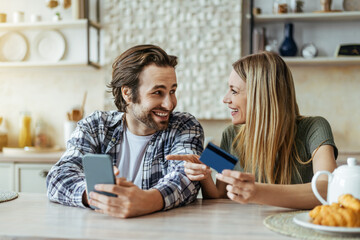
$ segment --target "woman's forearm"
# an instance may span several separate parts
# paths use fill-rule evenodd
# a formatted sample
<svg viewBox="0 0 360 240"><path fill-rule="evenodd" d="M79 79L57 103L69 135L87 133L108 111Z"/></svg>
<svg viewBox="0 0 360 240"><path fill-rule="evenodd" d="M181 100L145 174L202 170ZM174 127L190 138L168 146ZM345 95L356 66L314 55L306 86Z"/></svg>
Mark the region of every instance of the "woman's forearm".
<svg viewBox="0 0 360 240"><path fill-rule="evenodd" d="M301 184L288 185L268 184L256 183L256 193L252 199L251 202L259 204L263 204L282 207L298 209L310 209L316 206L321 204L312 192L311 183ZM321 196L326 200L327 188L327 181L317 181L317 188Z"/></svg>
<svg viewBox="0 0 360 240"><path fill-rule="evenodd" d="M206 179L200 181L202 194L204 199L209 199L220 198L220 195L218 190L212 179L211 175L208 176L210 177L204 178Z"/></svg>

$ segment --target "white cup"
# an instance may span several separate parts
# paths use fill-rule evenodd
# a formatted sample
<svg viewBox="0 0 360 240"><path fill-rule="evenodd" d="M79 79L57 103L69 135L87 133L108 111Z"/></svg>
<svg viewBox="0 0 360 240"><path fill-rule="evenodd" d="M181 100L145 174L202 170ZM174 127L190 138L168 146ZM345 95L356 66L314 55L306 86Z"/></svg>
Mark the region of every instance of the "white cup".
<svg viewBox="0 0 360 240"><path fill-rule="evenodd" d="M15 23L19 23L24 22L24 12L20 11L15 11L13 14L13 22Z"/></svg>
<svg viewBox="0 0 360 240"><path fill-rule="evenodd" d="M30 17L30 21L34 23L36 22L40 22L41 20L41 16L37 14L32 14Z"/></svg>
<svg viewBox="0 0 360 240"><path fill-rule="evenodd" d="M67 144L67 141L70 139L71 135L74 131L77 125L77 122L75 121L65 121L64 124L64 134L65 148Z"/></svg>

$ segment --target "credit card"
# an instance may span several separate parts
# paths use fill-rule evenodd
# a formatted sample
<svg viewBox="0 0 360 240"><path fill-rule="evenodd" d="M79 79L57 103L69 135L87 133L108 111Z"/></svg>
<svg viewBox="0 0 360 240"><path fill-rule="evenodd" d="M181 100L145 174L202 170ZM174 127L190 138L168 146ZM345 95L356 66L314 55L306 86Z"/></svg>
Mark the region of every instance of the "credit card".
<svg viewBox="0 0 360 240"><path fill-rule="evenodd" d="M216 170L217 172L221 173L224 169L228 169L232 170L237 162L238 160L236 157L228 153L219 147L214 144L210 142L209 142L205 149L201 155L200 157L200 161L206 165Z"/></svg>

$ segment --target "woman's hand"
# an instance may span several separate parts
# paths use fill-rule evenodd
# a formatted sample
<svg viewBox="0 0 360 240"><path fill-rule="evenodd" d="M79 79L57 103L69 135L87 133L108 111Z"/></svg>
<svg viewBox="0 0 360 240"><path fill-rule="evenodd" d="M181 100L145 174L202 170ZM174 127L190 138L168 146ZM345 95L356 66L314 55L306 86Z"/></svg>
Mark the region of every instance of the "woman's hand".
<svg viewBox="0 0 360 240"><path fill-rule="evenodd" d="M216 176L217 179L224 182L229 184L226 187L227 192L227 196L232 200L240 203L245 204L253 200L256 193L255 178L253 174L246 173L238 171L228 170L224 170L221 175L219 172Z"/></svg>
<svg viewBox="0 0 360 240"><path fill-rule="evenodd" d="M206 178L211 177L211 169L200 161L198 155L191 154L189 155L167 155L166 158L168 160L178 160L185 161L184 166L187 177L192 181L200 181L206 179Z"/></svg>

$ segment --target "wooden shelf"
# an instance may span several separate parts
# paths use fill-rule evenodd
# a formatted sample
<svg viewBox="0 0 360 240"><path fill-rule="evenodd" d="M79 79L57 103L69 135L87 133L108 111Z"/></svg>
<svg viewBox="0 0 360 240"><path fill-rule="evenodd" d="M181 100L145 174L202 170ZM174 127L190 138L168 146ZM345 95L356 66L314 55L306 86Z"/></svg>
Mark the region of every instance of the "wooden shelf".
<svg viewBox="0 0 360 240"><path fill-rule="evenodd" d="M309 59L304 58L300 57L283 57L284 61L290 65L311 65L315 64L320 65L356 65L360 64L360 57L317 57Z"/></svg>
<svg viewBox="0 0 360 240"><path fill-rule="evenodd" d="M4 30L33 29L51 29L72 28L78 28L87 27L87 19L79 19L81 20L68 21L48 22L42 22L30 23L26 22L22 23L0 23L0 30Z"/></svg>
<svg viewBox="0 0 360 240"><path fill-rule="evenodd" d="M0 62L0 69L3 68L17 68L22 67L20 68L35 67L72 67L70 66L77 67L88 66L90 65L86 62L75 62L69 61L49 62L42 62L31 61L27 62ZM95 68L99 68L101 67L99 64L99 66Z"/></svg>
<svg viewBox="0 0 360 240"><path fill-rule="evenodd" d="M349 12L340 12L318 13L299 13L277 14L264 14L254 15L254 22L259 23L274 22L279 21L277 22L292 21L343 21L356 20L360 20L360 11L351 11ZM250 13L249 15L248 13L247 18L251 18Z"/></svg>
<svg viewBox="0 0 360 240"><path fill-rule="evenodd" d="M67 29L87 29L90 27L94 27L98 32L98 38L100 29L101 31L101 26L99 23L85 19L80 19L78 20L67 20L55 22L38 22L32 23L28 22L20 23L0 23L0 31L11 31L15 30L24 32L27 30L42 30ZM101 68L100 62L94 62L89 59L90 54L90 50L88 46L87 53L87 59L74 61L64 60L56 62L36 61L28 60L30 61L12 62L0 62L0 68L17 68L22 67L26 68L31 67L68 67L91 66L97 68ZM89 44L89 32L86 36L87 40L87 44ZM99 52L99 45L98 50Z"/></svg>

